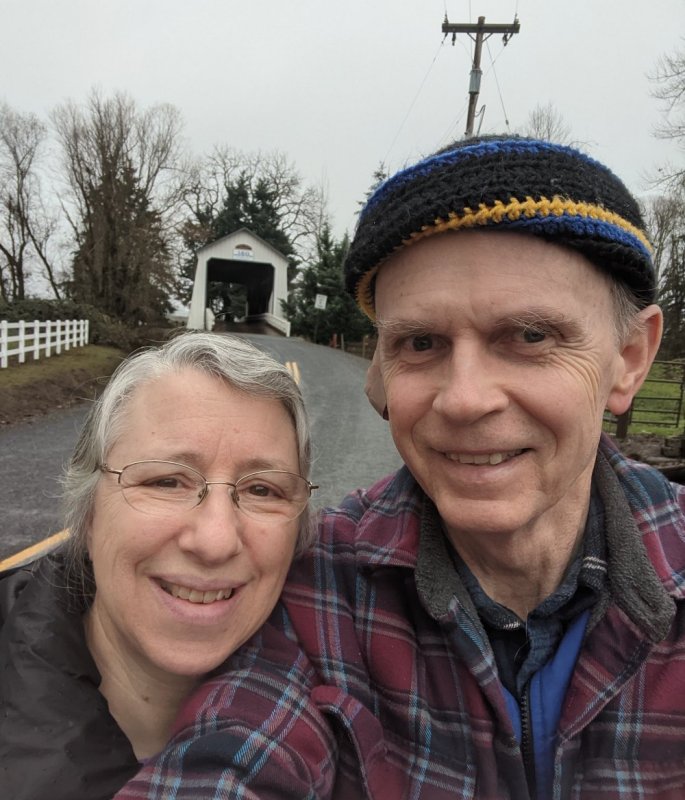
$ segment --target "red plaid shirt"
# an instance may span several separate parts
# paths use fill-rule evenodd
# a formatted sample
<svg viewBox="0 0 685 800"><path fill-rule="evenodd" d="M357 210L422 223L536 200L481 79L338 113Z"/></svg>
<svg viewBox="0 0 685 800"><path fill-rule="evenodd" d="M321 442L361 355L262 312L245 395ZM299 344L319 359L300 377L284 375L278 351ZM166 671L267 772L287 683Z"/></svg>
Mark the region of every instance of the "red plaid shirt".
<svg viewBox="0 0 685 800"><path fill-rule="evenodd" d="M453 567L435 510L405 468L366 491L350 495L339 510L324 514L317 547L293 568L280 604L263 630L191 698L178 720L173 740L162 754L150 761L116 798L222 798L374 800L525 799L529 797L521 753L507 709L491 649L470 600ZM685 488L669 484L656 470L628 461L604 442L602 495L605 506L609 596L596 607L563 704L556 742L551 747L554 775L553 799L682 800L685 788Z"/></svg>

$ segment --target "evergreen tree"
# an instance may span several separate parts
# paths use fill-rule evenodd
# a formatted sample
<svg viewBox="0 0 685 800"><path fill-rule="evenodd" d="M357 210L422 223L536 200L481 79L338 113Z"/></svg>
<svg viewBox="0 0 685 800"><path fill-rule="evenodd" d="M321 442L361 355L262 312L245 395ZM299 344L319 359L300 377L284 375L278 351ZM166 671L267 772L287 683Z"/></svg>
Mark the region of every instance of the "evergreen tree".
<svg viewBox="0 0 685 800"><path fill-rule="evenodd" d="M83 107L69 102L55 109L52 116L62 153L64 174L69 190L65 206L75 239L73 277L67 286L73 299L93 304L105 312L130 321L151 321L170 309L170 297L176 293L176 274L170 251L170 231L182 182L178 170L181 120L178 113L172 106L158 106L142 111L128 96L118 93L107 99L94 90Z"/></svg>
<svg viewBox="0 0 685 800"><path fill-rule="evenodd" d="M151 321L170 310L169 296L174 291L174 279L163 234L160 216L151 206L131 165L104 174L100 182L85 193L89 211L77 236L77 248L73 263L73 278L68 285L70 297L78 302L88 303L120 319Z"/></svg>
<svg viewBox="0 0 685 800"><path fill-rule="evenodd" d="M289 283L296 273L300 249L305 241L312 241L324 200L320 192L302 186L301 178L283 155L278 153L251 155L227 149L217 149L206 161L197 164L184 201L191 215L183 227L182 234L188 255L183 273L189 281L185 299L189 299L198 248L245 227L286 256L289 262L288 277ZM241 312L245 305L246 293L243 285L218 282L208 285L209 302L215 313L229 317Z"/></svg>
<svg viewBox="0 0 685 800"><path fill-rule="evenodd" d="M341 335L348 341L360 341L365 334L373 333L373 325L359 310L354 301L344 288L343 277L343 262L350 243L347 234L337 243L331 232L330 225L326 220L316 241L316 257L314 262L300 271L300 277L293 289L291 296L283 305L285 315L291 322L293 334L302 336L316 343L329 344L334 334ZM327 300L326 309L315 309L316 294L326 295Z"/></svg>
<svg viewBox="0 0 685 800"><path fill-rule="evenodd" d="M211 240L215 240L242 228L246 228L272 246L288 258L290 268L294 274L295 265L293 245L281 226L282 222L277 205L278 200L277 191L263 176L251 181L247 172L243 169L235 179L226 181L223 204L215 217L210 220ZM246 305L246 288L241 284L218 282L209 283L208 292L209 302L215 314L227 317L239 316Z"/></svg>
<svg viewBox="0 0 685 800"><path fill-rule="evenodd" d="M372 176L372 182L365 194L364 200L357 202L360 207L359 212L367 202L371 196L384 181L388 179L389 175L383 162L380 162Z"/></svg>

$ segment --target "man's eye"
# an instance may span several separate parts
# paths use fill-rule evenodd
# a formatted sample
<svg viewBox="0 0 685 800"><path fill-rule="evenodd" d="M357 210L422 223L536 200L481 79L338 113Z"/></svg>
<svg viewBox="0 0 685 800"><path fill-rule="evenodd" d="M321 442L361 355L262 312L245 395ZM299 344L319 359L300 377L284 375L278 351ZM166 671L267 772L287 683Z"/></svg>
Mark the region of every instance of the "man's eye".
<svg viewBox="0 0 685 800"><path fill-rule="evenodd" d="M542 342L547 338L547 332L539 328L533 327L525 327L520 333L521 339L526 343L530 344Z"/></svg>
<svg viewBox="0 0 685 800"><path fill-rule="evenodd" d="M417 335L412 337L410 341L411 347L415 352L423 352L429 350L433 347L433 337L430 335Z"/></svg>

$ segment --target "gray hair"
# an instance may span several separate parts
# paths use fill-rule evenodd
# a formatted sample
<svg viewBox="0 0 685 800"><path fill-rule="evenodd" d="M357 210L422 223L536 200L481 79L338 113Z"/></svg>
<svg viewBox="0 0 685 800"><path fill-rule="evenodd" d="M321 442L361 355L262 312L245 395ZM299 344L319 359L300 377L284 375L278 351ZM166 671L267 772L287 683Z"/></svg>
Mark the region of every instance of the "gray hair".
<svg viewBox="0 0 685 800"><path fill-rule="evenodd" d="M624 345L632 334L644 326L638 315L641 309L628 285L613 276L609 276L610 289L614 315L614 324L618 346Z"/></svg>
<svg viewBox="0 0 685 800"><path fill-rule="evenodd" d="M63 500L65 524L71 530L66 552L71 576L78 584L86 588L92 578L87 549L87 534L92 515L96 487L101 476L98 466L106 461L108 453L125 430L127 410L134 393L145 384L160 377L191 368L219 378L248 395L279 400L291 418L296 437L300 474L308 479L311 465L311 448L309 424L301 392L288 370L281 364L246 340L233 336L191 331L177 336L160 346L143 349L126 358L116 369L99 399L93 404L80 433L74 452L63 479ZM311 544L315 530L312 514L308 506L301 516L296 553L300 553Z"/></svg>

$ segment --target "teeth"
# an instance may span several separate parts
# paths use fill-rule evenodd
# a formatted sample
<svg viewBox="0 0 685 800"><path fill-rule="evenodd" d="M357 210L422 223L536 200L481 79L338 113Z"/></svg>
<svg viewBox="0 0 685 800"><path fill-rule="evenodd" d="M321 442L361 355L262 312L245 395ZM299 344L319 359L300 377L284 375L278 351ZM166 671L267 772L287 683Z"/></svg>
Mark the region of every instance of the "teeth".
<svg viewBox="0 0 685 800"><path fill-rule="evenodd" d="M454 453L450 453L446 454L448 459L462 464L485 465L497 465L509 459L522 453L522 449L486 454Z"/></svg>
<svg viewBox="0 0 685 800"><path fill-rule="evenodd" d="M165 582L161 582L162 589L174 597L179 598L197 604L210 604L216 601L228 599L232 596L233 590L229 588L204 592L179 585Z"/></svg>

